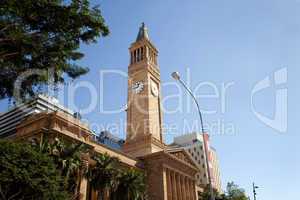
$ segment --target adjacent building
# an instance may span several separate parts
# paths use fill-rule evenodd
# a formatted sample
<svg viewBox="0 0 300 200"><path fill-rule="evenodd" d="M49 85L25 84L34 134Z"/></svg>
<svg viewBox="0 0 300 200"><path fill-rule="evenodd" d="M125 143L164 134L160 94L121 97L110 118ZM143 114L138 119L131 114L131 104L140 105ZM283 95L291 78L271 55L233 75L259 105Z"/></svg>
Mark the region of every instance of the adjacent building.
<svg viewBox="0 0 300 200"><path fill-rule="evenodd" d="M216 150L210 145L209 138L208 134L203 135L195 132L196 133L192 133L179 136L174 138L174 142L171 146L172 148L183 149L188 153L196 164L199 169L199 171L196 175L197 184L202 187L208 184L208 178L206 160L204 148L205 148L204 142L207 142L208 154L209 168L211 176L211 181L213 186L218 192L222 192L221 181L220 174L219 163Z"/></svg>
<svg viewBox="0 0 300 200"><path fill-rule="evenodd" d="M50 113L50 112L59 111L68 115L72 117L74 114L74 112L68 109L61 105L57 99L53 97L41 94L40 94L28 101L19 105L9 108L11 109L7 112L3 113L0 114L0 138L3 137L11 137L15 135L16 131L16 127L27 117L31 115L36 114L43 112Z"/></svg>

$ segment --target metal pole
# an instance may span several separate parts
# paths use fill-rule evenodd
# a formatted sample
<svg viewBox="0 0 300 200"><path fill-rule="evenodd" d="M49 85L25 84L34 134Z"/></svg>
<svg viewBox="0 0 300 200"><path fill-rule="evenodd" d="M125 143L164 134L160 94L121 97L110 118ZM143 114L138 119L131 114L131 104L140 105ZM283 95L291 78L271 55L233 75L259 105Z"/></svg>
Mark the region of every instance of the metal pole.
<svg viewBox="0 0 300 200"><path fill-rule="evenodd" d="M257 196L256 190L258 187L257 185L256 187L254 181L253 184L253 190L254 200L256 200L256 194Z"/></svg>
<svg viewBox="0 0 300 200"><path fill-rule="evenodd" d="M188 92L190 94L194 101L197 107L200 121L202 135L203 139L204 147L204 151L206 159L207 170L208 178L210 193L210 200L215 200L214 192L213 189L211 179L210 169L209 167L208 150L207 144L205 140L205 133L203 124L203 120L199 104L196 98L192 92L180 78L178 80Z"/></svg>

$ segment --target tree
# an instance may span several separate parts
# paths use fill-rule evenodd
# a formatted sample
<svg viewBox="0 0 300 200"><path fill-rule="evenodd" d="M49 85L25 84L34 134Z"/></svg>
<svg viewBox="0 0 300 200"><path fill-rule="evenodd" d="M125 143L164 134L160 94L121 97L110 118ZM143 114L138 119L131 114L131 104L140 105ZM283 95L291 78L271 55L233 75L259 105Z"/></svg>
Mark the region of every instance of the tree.
<svg viewBox="0 0 300 200"><path fill-rule="evenodd" d="M246 197L245 191L233 182L231 182L227 184L226 191L224 194L220 194L215 190L214 189L214 193L216 200L248 200L247 195ZM201 199L204 200L210 200L209 197L209 190L210 192L208 185L204 190L203 194L202 192L201 195Z"/></svg>
<svg viewBox="0 0 300 200"><path fill-rule="evenodd" d="M0 199L6 200L33 199L42 200L46 199L50 200L63 200L68 198L67 194L64 190L62 177L60 176L52 159L46 155L37 151L31 145L20 143L14 143L10 141L0 140Z"/></svg>
<svg viewBox="0 0 300 200"><path fill-rule="evenodd" d="M115 188L117 184L116 179L118 175L119 171L117 170L120 166L118 159L111 157L107 154L98 154L96 155L91 158L95 161L95 165L90 167L89 168L87 176L90 183L92 189L96 191L98 191L98 199L103 199L104 195L105 195L110 192Z"/></svg>
<svg viewBox="0 0 300 200"><path fill-rule="evenodd" d="M200 198L203 200L210 200L210 188L208 184L204 189L204 191L200 194ZM225 200L223 197L223 195L219 194L219 192L215 189L213 189L214 195L216 200Z"/></svg>
<svg viewBox="0 0 300 200"><path fill-rule="evenodd" d="M245 193L244 189L241 188L233 182L231 182L227 184L227 196L228 200L248 200L248 199Z"/></svg>
<svg viewBox="0 0 300 200"><path fill-rule="evenodd" d="M22 99L29 95L31 96L35 94L38 87L49 82L58 83L64 82L66 77L76 78L88 72L88 69L75 63L85 55L78 50L81 43L87 43L95 42L98 37L108 35L109 30L105 23L100 11L99 7L90 8L89 0L2 0L0 7L0 98L12 97L16 88L19 92ZM22 75L26 77L25 81L15 80ZM14 83L19 83L19 86L15 87Z"/></svg>
<svg viewBox="0 0 300 200"><path fill-rule="evenodd" d="M88 150L87 146L82 143L72 143L64 141L56 137L51 141L47 138L40 142L39 148L41 152L45 153L53 159L60 174L64 180L64 188L71 194L77 195L80 184L80 180L85 173L83 164L82 159L83 154L85 154Z"/></svg>
<svg viewBox="0 0 300 200"><path fill-rule="evenodd" d="M143 173L139 171L133 169L129 169L127 170L121 171L117 179L118 184L115 190L112 194L112 199L115 200L142 200L145 194L145 188L146 190L145 183L145 178Z"/></svg>

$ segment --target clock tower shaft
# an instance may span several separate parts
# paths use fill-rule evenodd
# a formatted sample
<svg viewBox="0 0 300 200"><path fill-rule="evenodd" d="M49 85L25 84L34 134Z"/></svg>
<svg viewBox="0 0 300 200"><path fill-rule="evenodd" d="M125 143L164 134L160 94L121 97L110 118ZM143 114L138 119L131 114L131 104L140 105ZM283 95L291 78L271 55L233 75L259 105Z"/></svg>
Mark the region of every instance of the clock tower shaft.
<svg viewBox="0 0 300 200"><path fill-rule="evenodd" d="M143 23L139 30L139 32L136 40L129 49L130 53L130 64L128 68L128 84L127 133L123 151L135 157L138 157L159 151L162 151L164 147L162 135L162 120L161 101L160 88L161 90L160 81L160 73L157 61L158 51L150 41L147 31L147 29Z"/></svg>

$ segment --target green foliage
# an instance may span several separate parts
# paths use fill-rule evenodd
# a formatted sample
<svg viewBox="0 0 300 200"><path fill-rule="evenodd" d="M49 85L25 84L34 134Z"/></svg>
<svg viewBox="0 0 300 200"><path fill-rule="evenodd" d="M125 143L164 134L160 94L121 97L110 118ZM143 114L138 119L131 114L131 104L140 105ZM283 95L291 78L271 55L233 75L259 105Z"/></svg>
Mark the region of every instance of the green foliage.
<svg viewBox="0 0 300 200"><path fill-rule="evenodd" d="M35 150L32 146L21 143L15 143L4 140L0 140L0 191L1 199L9 199L14 200L23 199L52 200L67 199L67 194L64 190L63 185L63 181L57 170L55 165L52 159L46 155Z"/></svg>
<svg viewBox="0 0 300 200"><path fill-rule="evenodd" d="M92 159L96 162L94 166L91 166L87 174L88 179L92 188L99 191L99 196L103 197L106 190L107 191L112 191L113 189L116 185L116 177L118 176L118 172L119 162L116 158L111 157L107 154L98 154L92 157Z"/></svg>
<svg viewBox="0 0 300 200"><path fill-rule="evenodd" d="M231 182L227 184L226 192L224 194L220 194L215 190L214 189L214 193L216 200L248 200L248 199L245 193L244 189L241 188L237 185L232 182ZM210 200L209 195L209 187L207 186L204 191L205 192L201 193L201 199L204 200Z"/></svg>
<svg viewBox="0 0 300 200"><path fill-rule="evenodd" d="M204 200L210 200L210 189L208 184L204 189L204 191L205 192L201 193L201 199ZM213 191L214 193L215 198L219 200L221 200L220 196L222 196L217 192L218 191L214 189Z"/></svg>
<svg viewBox="0 0 300 200"><path fill-rule="evenodd" d="M244 189L241 188L237 185L233 183L235 182L231 182L227 184L227 199L230 200L248 200L248 199L245 193Z"/></svg>
<svg viewBox="0 0 300 200"><path fill-rule="evenodd" d="M64 180L64 188L72 194L77 192L79 185L79 180L82 175L82 171L84 168L82 162L82 154L87 152L88 148L84 144L80 143L77 144L73 143L69 143L62 140L58 138L54 138L53 142L49 142L47 138L40 144L39 149L41 152L45 153L53 159L58 171Z"/></svg>
<svg viewBox="0 0 300 200"><path fill-rule="evenodd" d="M92 158L95 163L89 167L89 171L85 171L82 160L82 155L86 153L88 148L82 144L68 143L58 138L55 138L50 142L46 139L38 145L29 145L22 143L15 143L4 140L0 140L0 199L46 199L66 199L71 196L75 197L78 193L80 180L83 176L87 176L91 187L98 192L99 200L105 196L113 200L142 200L145 193L145 178L143 173L134 169L127 169L122 167L118 159L111 157L107 154L95 154Z"/></svg>
<svg viewBox="0 0 300 200"><path fill-rule="evenodd" d="M111 157L107 154L94 155L93 159L96 162L95 165L90 168L87 176L93 189L98 191L99 199L103 198L107 193L110 193L110 199L115 200L139 200L143 199L145 192L145 178L143 173L134 169L123 169L118 159Z"/></svg>
<svg viewBox="0 0 300 200"><path fill-rule="evenodd" d="M22 99L27 95L34 95L36 87L45 84L49 84L49 80L55 83L64 82L66 75L72 78L75 78L88 72L88 69L75 63L85 55L78 50L82 42L88 44L96 41L98 37L108 35L109 31L101 14L99 7L90 8L89 0L2 0L0 6L0 98L13 97L14 85L15 80L22 74L29 71L34 72L19 86ZM32 71L34 68L43 71ZM49 73L50 71L54 72L50 77Z"/></svg>
<svg viewBox="0 0 300 200"><path fill-rule="evenodd" d="M117 187L112 194L112 199L115 200L142 200L145 194L145 188L146 190L145 183L145 179L144 174L139 171L132 169L127 169L129 170L121 171L118 177L117 178L118 183Z"/></svg>

